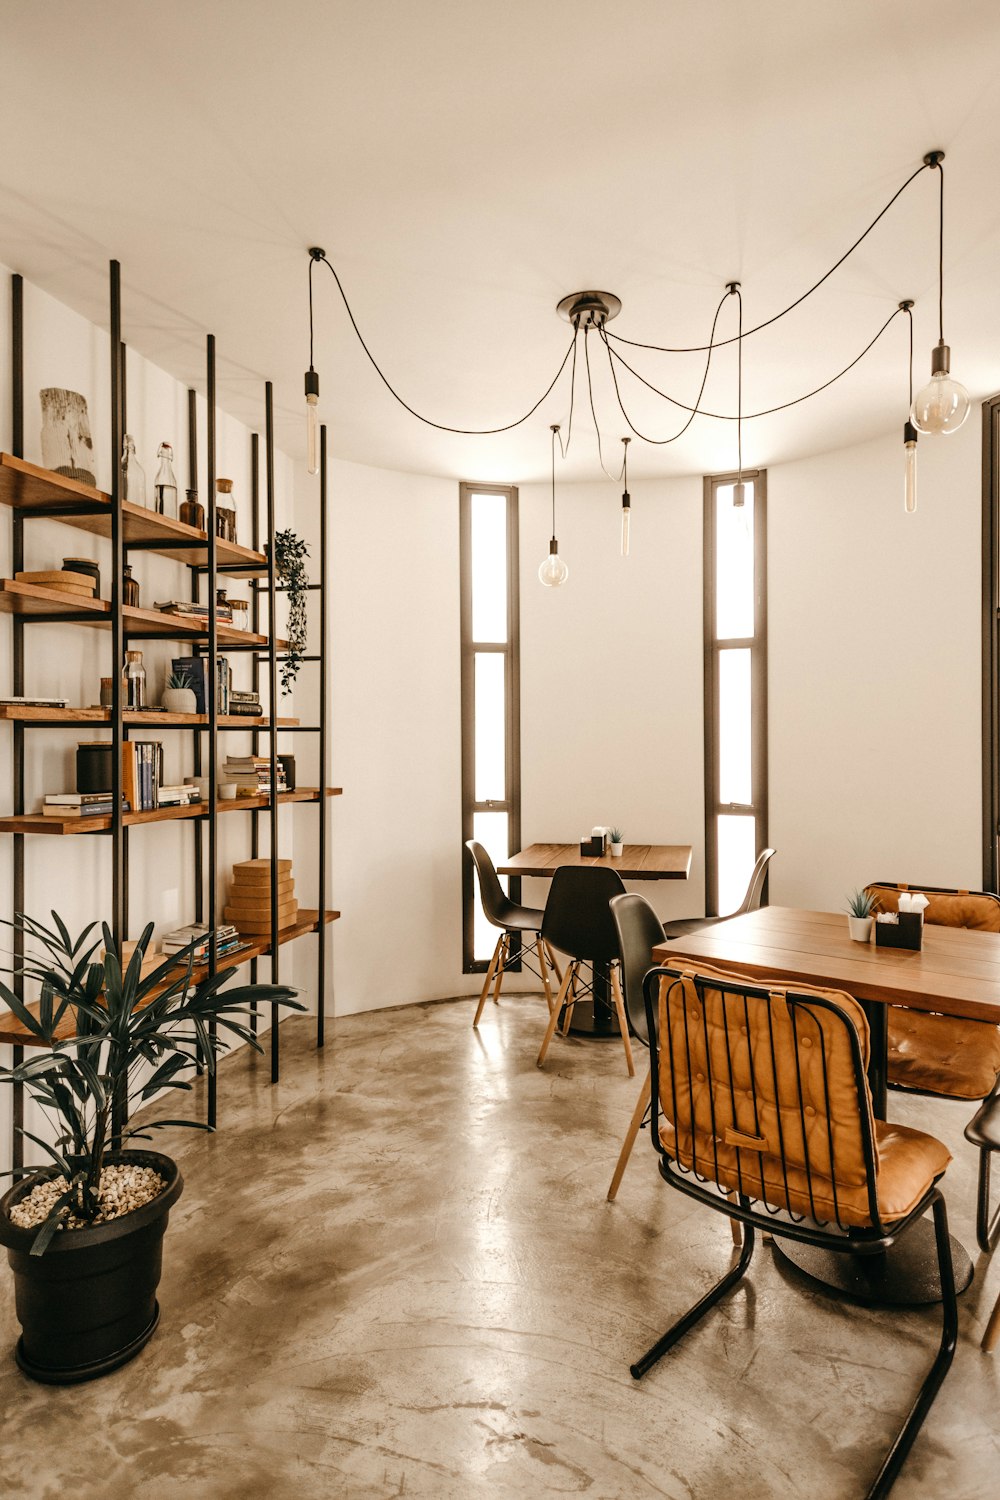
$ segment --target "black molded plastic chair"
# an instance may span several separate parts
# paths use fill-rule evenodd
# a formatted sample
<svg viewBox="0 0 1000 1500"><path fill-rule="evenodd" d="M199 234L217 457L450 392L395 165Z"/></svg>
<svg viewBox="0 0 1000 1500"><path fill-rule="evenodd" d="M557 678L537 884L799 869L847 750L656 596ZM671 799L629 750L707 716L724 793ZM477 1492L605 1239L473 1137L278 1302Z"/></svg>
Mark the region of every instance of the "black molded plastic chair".
<svg viewBox="0 0 1000 1500"><path fill-rule="evenodd" d="M490 855L478 841L468 840L466 844L478 872L482 907L487 920L494 926L501 929L487 972L473 1023L474 1028L478 1026L491 986L494 990L493 1001L498 1003L504 973L513 956L525 962L533 952L538 958L538 970L534 970L529 961L526 966L541 978L547 1004L551 1013L553 998L548 972L550 964L559 982L561 978L559 967L551 950L546 951L541 932L543 914L541 910L524 907L513 902L503 890ZM520 951L514 950L514 940L521 939Z"/></svg>
<svg viewBox="0 0 1000 1500"><path fill-rule="evenodd" d="M610 903L610 910L617 932L621 963L621 976L627 1020L633 1036L644 1046L649 1047L643 990L644 976L653 965L651 954L654 945L663 941L663 925L650 903L636 892L614 896ZM648 1069L623 1143L607 1195L608 1201L614 1201L638 1133L647 1116L651 1097L651 1075Z"/></svg>
<svg viewBox="0 0 1000 1500"><path fill-rule="evenodd" d="M560 867L554 875L544 913L541 932L544 941L570 957L537 1059L541 1067L561 1017L564 1032L568 1029L574 1005L582 994L594 994L594 983L583 983L581 976L584 965L608 974L612 1003L616 1011L625 1051L629 1076L633 1076L634 1068L627 1020L618 977L619 948L617 931L610 909L611 898L624 894L624 885L616 871L602 866Z"/></svg>
<svg viewBox="0 0 1000 1500"><path fill-rule="evenodd" d="M737 1283L750 1265L757 1230L852 1256L882 1254L932 1209L943 1309L941 1340L933 1364L867 1495L872 1500L888 1495L953 1359L957 1336L957 1303L945 1204L937 1185L951 1158L946 1148L930 1135L874 1119L867 1078L868 1026L859 1004L846 994L771 981L765 990L740 977L700 973L693 966L653 968L644 981L654 1100L650 1134L666 1184L743 1224L745 1239L737 1264L630 1368L638 1380Z"/></svg>
<svg viewBox="0 0 1000 1500"><path fill-rule="evenodd" d="M772 848L767 848L761 852L755 863L744 898L737 910L724 916L679 919L667 922L663 926L664 934L667 938L674 939L692 934L705 927L712 926L733 916L742 915L760 908L764 882L766 877L768 864L777 851Z"/></svg>

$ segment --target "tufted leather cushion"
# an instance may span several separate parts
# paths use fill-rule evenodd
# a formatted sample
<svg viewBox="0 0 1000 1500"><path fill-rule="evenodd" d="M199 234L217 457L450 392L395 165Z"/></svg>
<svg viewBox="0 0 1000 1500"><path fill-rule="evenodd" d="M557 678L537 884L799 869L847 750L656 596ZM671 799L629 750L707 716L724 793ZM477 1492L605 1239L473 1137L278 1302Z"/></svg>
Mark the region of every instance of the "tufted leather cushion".
<svg viewBox="0 0 1000 1500"><path fill-rule="evenodd" d="M851 1047L851 1028L858 1034L863 1063L867 1062L869 1032L858 1002L845 993L788 983L768 986L768 997L725 996L710 985L713 978L759 988L754 980L678 963L679 979L662 978L659 999L661 1141L675 1161L726 1188L818 1220L862 1227L872 1223L864 1145L867 1132L874 1140L877 1202L883 1220L900 1219L915 1206L951 1158L943 1145L921 1132L873 1121L867 1081L858 1089ZM825 999L833 1007L786 1004L785 991ZM703 1001L693 980L696 972L703 979Z"/></svg>
<svg viewBox="0 0 1000 1500"><path fill-rule="evenodd" d="M988 1023L921 1012L900 1007L890 1007L888 1019L888 1066L890 1083L911 1090L963 1100L981 1099L993 1089L1000 1069L1000 1029ZM925 923L1000 933L1000 898L990 893L939 890L902 884L874 883L865 888L877 897L880 911L897 911L900 890L920 890L930 902L924 913Z"/></svg>

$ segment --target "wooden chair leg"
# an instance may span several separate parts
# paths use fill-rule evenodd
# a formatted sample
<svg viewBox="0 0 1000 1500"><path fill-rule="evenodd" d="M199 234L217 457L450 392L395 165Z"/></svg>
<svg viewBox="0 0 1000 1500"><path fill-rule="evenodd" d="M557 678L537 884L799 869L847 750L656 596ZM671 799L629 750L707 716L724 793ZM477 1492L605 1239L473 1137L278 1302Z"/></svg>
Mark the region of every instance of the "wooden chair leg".
<svg viewBox="0 0 1000 1500"><path fill-rule="evenodd" d="M554 950L550 943L544 943L550 964L555 973L558 984L562 985L563 975L559 963Z"/></svg>
<svg viewBox="0 0 1000 1500"><path fill-rule="evenodd" d="M575 971L574 963L571 963L567 970L551 1012L543 1042L536 1061L539 1068L543 1065L549 1047L555 1032L561 1010L566 1000L566 996Z"/></svg>
<svg viewBox="0 0 1000 1500"><path fill-rule="evenodd" d="M617 1015L625 1052L629 1077L633 1077L635 1072L627 1019L623 998L620 985L617 964L613 964L610 973L611 985L614 1005Z"/></svg>
<svg viewBox="0 0 1000 1500"><path fill-rule="evenodd" d="M540 934L536 934L533 947L538 959L539 967L548 1010L551 1015L553 1003L553 997L548 975L548 966L545 953L545 946L541 938Z"/></svg>
<svg viewBox="0 0 1000 1500"><path fill-rule="evenodd" d="M569 998L565 1005L562 1021L561 1031L564 1036L568 1034L571 1019L577 996L577 978L580 965L580 961L572 959L567 969L567 978L569 982L568 990Z"/></svg>
<svg viewBox="0 0 1000 1500"><path fill-rule="evenodd" d="M489 991L493 981L500 951L505 939L506 934L501 932L490 961L473 1023L473 1028L477 1028L479 1024Z"/></svg>
<svg viewBox="0 0 1000 1500"><path fill-rule="evenodd" d="M982 1341L981 1347L984 1352L992 1353L997 1343L1000 1339L1000 1298L998 1298L990 1316Z"/></svg>
<svg viewBox="0 0 1000 1500"><path fill-rule="evenodd" d="M510 951L511 939L509 933L504 932L502 936L499 958L496 974L493 995L493 1002L498 1005L502 981Z"/></svg>
<svg viewBox="0 0 1000 1500"><path fill-rule="evenodd" d="M614 1201L649 1103L651 1094L651 1073L648 1069L618 1158L607 1196L609 1203Z"/></svg>

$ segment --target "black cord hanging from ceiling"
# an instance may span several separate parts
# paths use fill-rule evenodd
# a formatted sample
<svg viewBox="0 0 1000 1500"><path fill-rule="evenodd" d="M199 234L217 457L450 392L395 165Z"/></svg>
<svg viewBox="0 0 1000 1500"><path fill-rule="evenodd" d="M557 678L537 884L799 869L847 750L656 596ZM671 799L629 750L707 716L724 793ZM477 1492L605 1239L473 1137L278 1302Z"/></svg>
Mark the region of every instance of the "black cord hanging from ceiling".
<svg viewBox="0 0 1000 1500"><path fill-rule="evenodd" d="M609 357L609 365L619 407L627 424L636 437L648 444L662 446L675 442L686 433L700 409L700 403L707 381L714 348L721 347L713 342L717 322L722 308L730 294L728 290L719 301L713 319L709 344L705 347L708 352L695 406L687 409L690 414L676 433L668 437L661 439L651 437L637 429L628 414L623 404L613 360L611 358L612 351L605 338L604 345ZM626 368L630 368L622 358Z"/></svg>
<svg viewBox="0 0 1000 1500"><path fill-rule="evenodd" d="M741 337L745 339L777 322L797 307L822 286L862 243L914 180L923 172L931 168L932 164L924 161L902 185L875 218L842 256L811 287L778 313L743 333L721 341L713 347L722 347L735 342ZM607 337L619 343L666 353L689 353L702 352L713 346L665 346L628 339L620 335L607 333ZM943 199L943 173L941 193Z"/></svg>

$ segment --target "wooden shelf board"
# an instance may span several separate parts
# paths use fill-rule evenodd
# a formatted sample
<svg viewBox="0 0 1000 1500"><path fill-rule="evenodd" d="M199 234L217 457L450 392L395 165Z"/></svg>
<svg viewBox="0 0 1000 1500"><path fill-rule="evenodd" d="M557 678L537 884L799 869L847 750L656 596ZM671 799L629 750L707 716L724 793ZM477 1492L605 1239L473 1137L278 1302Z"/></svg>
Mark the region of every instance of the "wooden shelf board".
<svg viewBox="0 0 1000 1500"><path fill-rule="evenodd" d="M7 579L0 579L0 611L27 617L42 615L66 617L69 622L104 629L111 629L111 605L108 601L65 594L58 589ZM207 639L208 631L205 622L184 616L133 607L123 607L122 614L125 633L137 637L158 637L180 641ZM219 646L268 646L268 637L235 627L225 622L217 622L217 639ZM281 652L287 648L287 641L276 640L276 649Z"/></svg>
<svg viewBox="0 0 1000 1500"><path fill-rule="evenodd" d="M76 708L68 706L64 708L0 704L0 719L38 724L78 723L111 724L111 709L94 706ZM123 717L126 726L196 727L208 725L208 715L126 710ZM244 715L219 715L216 722L220 728L270 729L270 722L267 718ZM300 720L294 717L278 717L277 728L299 726Z"/></svg>
<svg viewBox="0 0 1000 1500"><path fill-rule="evenodd" d="M89 514L67 514L53 518L63 523L108 538L111 533L111 497L106 493L4 453L0 453L0 501L28 512L43 512L54 505L78 503L82 506L100 506L99 511ZM126 544L145 543L159 554L192 566L206 566L208 559L207 534L202 531L138 505L124 502L122 508L124 540ZM255 576L266 566L266 556L245 547L218 539L216 547L217 563L228 568L243 565L244 573L228 573L228 577ZM177 545L204 541L204 547Z"/></svg>
<svg viewBox="0 0 1000 1500"><path fill-rule="evenodd" d="M0 833L48 835L75 835L110 831L112 820L110 816L63 819L43 814L28 814L0 817ZM169 807L123 814L123 823L129 826L140 824L206 817L209 811L207 803L198 802L184 806ZM270 804L267 797L248 796L216 801L216 810L219 814L268 808ZM318 802L318 788L297 788L292 792L279 793L278 803ZM342 788L327 788L327 796L342 795Z"/></svg>
<svg viewBox="0 0 1000 1500"><path fill-rule="evenodd" d="M44 1046L22 1025L11 1018L8 1011L0 1014L0 1045ZM246 938L247 946L238 953L223 958L219 967L239 967L270 953L270 944L267 938ZM279 933L279 947L319 928L319 914L317 909L300 909L298 922ZM57 1028L56 1036L63 1039L75 1033L71 1014ZM193 981L197 984L207 973L207 966L202 965L193 969ZM328 910L325 914L325 923L330 924L341 916L340 911ZM33 1002L27 1007L37 1019L38 1013L38 1002ZM149 996L149 1001L163 991L160 987Z"/></svg>

